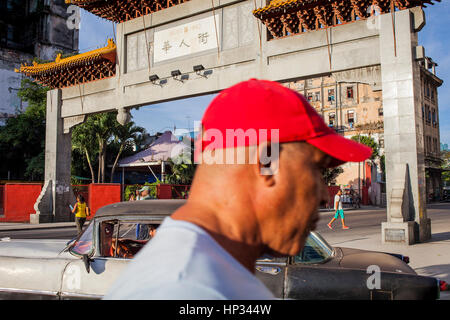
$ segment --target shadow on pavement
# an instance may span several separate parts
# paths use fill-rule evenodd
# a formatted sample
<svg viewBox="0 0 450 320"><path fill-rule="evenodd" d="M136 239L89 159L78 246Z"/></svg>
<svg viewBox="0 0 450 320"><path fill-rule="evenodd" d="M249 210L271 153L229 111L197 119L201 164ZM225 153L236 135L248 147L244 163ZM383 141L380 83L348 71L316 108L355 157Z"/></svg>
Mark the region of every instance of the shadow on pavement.
<svg viewBox="0 0 450 320"><path fill-rule="evenodd" d="M450 232L441 232L443 233L438 233L432 234L431 240L427 241L430 242L438 242L443 241L450 240Z"/></svg>
<svg viewBox="0 0 450 320"><path fill-rule="evenodd" d="M449 281L450 279L450 264L445 264L443 265L436 265L419 268L415 269L416 272L421 275L425 275L433 277L436 277L442 280Z"/></svg>

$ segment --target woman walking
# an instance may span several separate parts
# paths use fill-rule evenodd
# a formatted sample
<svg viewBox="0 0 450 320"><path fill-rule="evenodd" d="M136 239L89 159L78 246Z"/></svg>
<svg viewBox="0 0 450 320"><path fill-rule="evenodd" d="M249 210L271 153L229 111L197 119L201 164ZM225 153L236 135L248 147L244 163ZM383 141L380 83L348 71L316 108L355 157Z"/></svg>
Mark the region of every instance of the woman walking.
<svg viewBox="0 0 450 320"><path fill-rule="evenodd" d="M89 209L87 205L83 196L78 194L77 198L77 202L73 208L72 213L76 212L75 216L75 220L77 228L78 233L79 235L82 231L83 226L86 220L87 216L90 216Z"/></svg>

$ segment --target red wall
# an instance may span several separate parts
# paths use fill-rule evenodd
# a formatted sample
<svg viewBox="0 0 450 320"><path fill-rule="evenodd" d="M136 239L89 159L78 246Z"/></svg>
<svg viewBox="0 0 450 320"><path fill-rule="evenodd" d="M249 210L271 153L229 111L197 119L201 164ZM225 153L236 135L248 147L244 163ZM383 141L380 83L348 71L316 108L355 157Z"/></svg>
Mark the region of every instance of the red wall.
<svg viewBox="0 0 450 320"><path fill-rule="evenodd" d="M338 191L339 189L340 191L340 186L328 186L328 195L329 193L328 206L330 208L334 208L334 203L333 205L334 198Z"/></svg>
<svg viewBox="0 0 450 320"><path fill-rule="evenodd" d="M104 206L114 203L121 202L121 184L89 184L89 200L88 205L90 209L91 215L88 219L91 219L95 214L98 209Z"/></svg>
<svg viewBox="0 0 450 320"><path fill-rule="evenodd" d="M34 205L42 189L42 184L7 184L4 186L3 197L3 202L4 208L3 212L4 216L0 218L0 222L29 222L30 214L35 213Z"/></svg>
<svg viewBox="0 0 450 320"><path fill-rule="evenodd" d="M168 184L159 184L157 190L157 198L160 199L172 199L172 186Z"/></svg>

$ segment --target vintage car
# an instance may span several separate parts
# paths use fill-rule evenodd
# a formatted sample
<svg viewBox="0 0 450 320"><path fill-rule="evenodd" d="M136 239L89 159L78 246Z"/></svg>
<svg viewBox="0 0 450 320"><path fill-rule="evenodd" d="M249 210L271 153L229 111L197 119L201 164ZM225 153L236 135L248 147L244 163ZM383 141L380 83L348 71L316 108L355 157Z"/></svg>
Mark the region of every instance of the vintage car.
<svg viewBox="0 0 450 320"><path fill-rule="evenodd" d="M18 240L0 241L0 299L101 299L132 258L152 237L153 231L162 221L179 207L184 204L186 200L148 200L144 201L118 203L102 207L80 236L72 241L50 240ZM418 275L397 255L337 247L333 248L317 232L311 232L303 251L297 256L280 258L262 257L257 263L255 273L278 298L291 299L437 299L439 295L439 284L437 279Z"/></svg>

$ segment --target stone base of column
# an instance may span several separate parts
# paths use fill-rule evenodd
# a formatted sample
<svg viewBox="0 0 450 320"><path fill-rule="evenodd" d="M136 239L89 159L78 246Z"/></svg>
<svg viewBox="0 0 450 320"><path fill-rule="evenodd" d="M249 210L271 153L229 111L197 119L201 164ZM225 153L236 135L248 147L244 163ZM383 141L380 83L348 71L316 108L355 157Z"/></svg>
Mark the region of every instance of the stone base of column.
<svg viewBox="0 0 450 320"><path fill-rule="evenodd" d="M419 239L420 242L424 242L430 240L431 238L431 219L429 218L425 219L422 219L417 226L416 235L416 239Z"/></svg>
<svg viewBox="0 0 450 320"><path fill-rule="evenodd" d="M398 244L411 245L416 243L415 231L417 223L413 221L408 221L406 222L383 222L381 227L382 229L382 244Z"/></svg>
<svg viewBox="0 0 450 320"><path fill-rule="evenodd" d="M51 223L52 221L53 223L53 215L43 214L35 213L37 214L30 214L30 224Z"/></svg>

